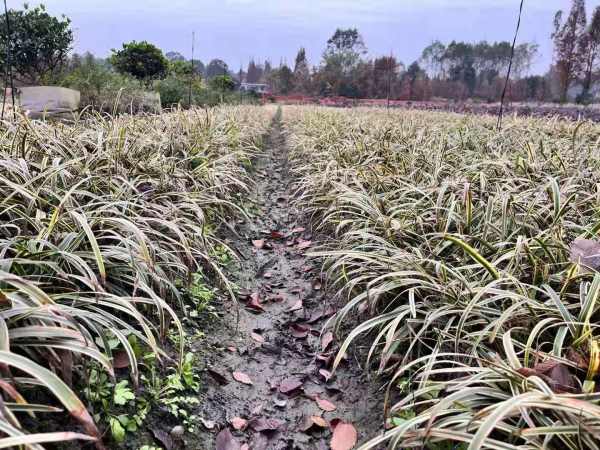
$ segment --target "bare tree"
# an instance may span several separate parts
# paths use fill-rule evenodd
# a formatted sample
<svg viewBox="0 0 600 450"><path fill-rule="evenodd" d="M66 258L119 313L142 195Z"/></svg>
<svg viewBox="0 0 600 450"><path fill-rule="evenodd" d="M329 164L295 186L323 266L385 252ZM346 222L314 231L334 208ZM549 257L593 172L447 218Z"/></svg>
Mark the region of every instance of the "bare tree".
<svg viewBox="0 0 600 450"><path fill-rule="evenodd" d="M306 54L305 48L300 48L297 54L295 61L294 72L293 71L295 89L299 92L304 93L308 93L310 86L310 70Z"/></svg>
<svg viewBox="0 0 600 450"><path fill-rule="evenodd" d="M582 73L584 69L586 42L586 13L584 0L573 0L571 10L565 22L562 23L563 11L557 11L554 21L554 30L552 37L554 42L555 62L557 72L559 77L561 101L566 101L568 90L572 82L578 78Z"/></svg>
<svg viewBox="0 0 600 450"><path fill-rule="evenodd" d="M584 44L585 50L584 73L583 89L582 98L585 101L588 97L592 82L592 76L595 69L600 51L600 5L594 11L586 33L584 36L585 41Z"/></svg>

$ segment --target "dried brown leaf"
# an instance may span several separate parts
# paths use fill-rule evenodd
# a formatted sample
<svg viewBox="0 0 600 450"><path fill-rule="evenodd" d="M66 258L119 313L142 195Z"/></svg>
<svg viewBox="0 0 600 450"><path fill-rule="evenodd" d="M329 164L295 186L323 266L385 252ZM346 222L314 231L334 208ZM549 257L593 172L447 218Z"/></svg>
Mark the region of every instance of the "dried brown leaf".
<svg viewBox="0 0 600 450"><path fill-rule="evenodd" d="M253 383L250 377L246 374L242 372L237 371L233 371L232 374L233 378L237 381L244 384L250 385L254 384Z"/></svg>
<svg viewBox="0 0 600 450"><path fill-rule="evenodd" d="M352 424L341 422L336 425L334 429L333 434L330 445L331 450L350 450L356 445L358 436L356 430Z"/></svg>
<svg viewBox="0 0 600 450"><path fill-rule="evenodd" d="M240 450L240 444L234 437L229 430L230 429L225 428L218 434L216 438L215 449L218 450Z"/></svg>

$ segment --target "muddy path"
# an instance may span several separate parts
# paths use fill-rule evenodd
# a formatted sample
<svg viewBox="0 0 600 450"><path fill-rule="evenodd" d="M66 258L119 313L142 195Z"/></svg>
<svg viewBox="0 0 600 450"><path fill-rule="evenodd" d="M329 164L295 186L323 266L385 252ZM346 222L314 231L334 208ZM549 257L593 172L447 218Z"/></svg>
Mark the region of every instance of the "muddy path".
<svg viewBox="0 0 600 450"><path fill-rule="evenodd" d="M265 153L255 163L256 191L247 200L252 219L237 224L227 243L238 253L241 261L230 268L229 276L241 288L239 316L235 304L229 300L222 300L225 313L206 333L196 350L203 355L205 365L204 386L197 415L207 423L197 436L187 438L185 448L214 449L218 433L227 428L240 445L247 444L250 450L273 449L329 449L332 431L315 424L307 430L311 416L319 416L335 424L337 419L350 423L357 429L359 443L381 428L381 395L359 366L356 358L350 355L331 379L326 380L328 366L337 348L337 341L328 342L321 333L325 321L334 311L335 306L329 295L322 289L319 266L307 258L306 252L319 241L320 236L312 234L302 217L291 205L291 181L288 170L288 152L281 128L281 119L279 113L275 117L267 140ZM253 305L257 299L261 306Z"/></svg>

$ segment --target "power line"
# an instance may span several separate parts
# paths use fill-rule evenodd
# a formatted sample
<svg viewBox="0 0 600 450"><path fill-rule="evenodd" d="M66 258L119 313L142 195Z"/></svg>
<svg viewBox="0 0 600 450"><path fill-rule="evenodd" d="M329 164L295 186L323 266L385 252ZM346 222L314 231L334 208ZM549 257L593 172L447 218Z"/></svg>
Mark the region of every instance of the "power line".
<svg viewBox="0 0 600 450"><path fill-rule="evenodd" d="M515 49L516 43L517 38L520 27L522 12L523 10L524 0L521 0L520 5L517 24L513 41L511 49L511 54L504 87L502 93L500 106L497 124L497 130L500 131L502 126L503 111L506 92L510 79L510 75L512 67Z"/></svg>

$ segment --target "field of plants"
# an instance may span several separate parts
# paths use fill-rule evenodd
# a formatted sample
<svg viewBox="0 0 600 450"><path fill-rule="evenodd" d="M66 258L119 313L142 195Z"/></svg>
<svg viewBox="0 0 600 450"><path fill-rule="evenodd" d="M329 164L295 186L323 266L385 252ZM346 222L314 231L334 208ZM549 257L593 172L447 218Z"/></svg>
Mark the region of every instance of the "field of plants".
<svg viewBox="0 0 600 450"><path fill-rule="evenodd" d="M590 122L506 117L503 131L497 131L495 117L369 108L339 109L311 106L224 106L210 109L175 110L155 115L87 115L69 123L32 121L24 117L0 125L0 448L64 444L142 450L204 447L219 450L247 450L329 448L333 450L396 448L526 450L600 449L600 182L600 127ZM181 438L184 433L197 439L190 444Z"/></svg>
<svg viewBox="0 0 600 450"><path fill-rule="evenodd" d="M219 263L228 252L216 233L225 221L242 214L238 201L252 185L247 172L251 158L259 152L273 112L255 107L223 107L209 110L175 111L153 116L89 116L68 124L30 121L26 118L0 123L0 387L4 399L0 404L0 448L41 448L39 444L70 440L97 440L96 447L102 448L100 436L113 448L130 432L135 432L154 405L174 400L164 394L197 385L193 356L187 352L184 325L194 314L206 291L233 294Z"/></svg>
<svg viewBox="0 0 600 450"><path fill-rule="evenodd" d="M283 114L298 196L297 200L314 224L332 237L311 255L322 258L329 282L342 306L330 323L344 340L333 366L337 366L350 346L362 346L370 368L389 381L384 406L388 428L360 447L365 449L391 445L396 448L541 449L600 449L600 340L598 326L600 303L600 242L596 236L600 227L600 155L598 151L600 127L590 123L575 123L551 119L507 119L503 131L495 131L495 118L441 113L373 110L364 108L348 110L287 106Z"/></svg>

